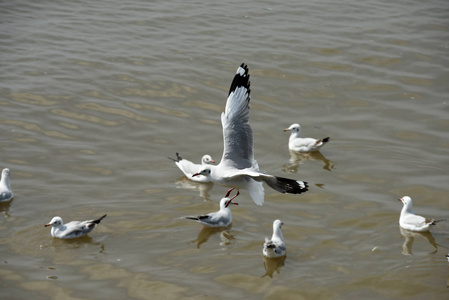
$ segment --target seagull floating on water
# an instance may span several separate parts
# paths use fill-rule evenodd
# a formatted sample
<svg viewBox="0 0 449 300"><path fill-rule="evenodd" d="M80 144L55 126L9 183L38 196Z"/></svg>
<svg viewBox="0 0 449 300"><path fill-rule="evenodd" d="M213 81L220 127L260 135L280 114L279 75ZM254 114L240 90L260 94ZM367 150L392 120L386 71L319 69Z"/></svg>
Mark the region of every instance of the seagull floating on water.
<svg viewBox="0 0 449 300"><path fill-rule="evenodd" d="M253 133L249 121L250 84L248 67L243 63L237 70L236 74L231 84L226 104L225 111L221 115L221 119L223 130L224 148L221 162L217 165L207 165L199 172L192 175L193 177L203 175L209 178L212 182L231 187L248 190L252 198L257 205L263 205L264 199L264 194L263 181L277 191L282 193L299 194L308 191L307 182L280 177L275 176L259 171L258 162L254 159L253 140Z"/></svg>
<svg viewBox="0 0 449 300"><path fill-rule="evenodd" d="M64 239L68 239L80 237L85 235L93 230L96 226L96 225L100 223L102 219L106 217L106 214L96 220L76 221L72 221L64 225L62 219L58 216L54 217L50 222L45 225L45 227L51 226L52 227L51 231L51 235L56 238Z"/></svg>
<svg viewBox="0 0 449 300"><path fill-rule="evenodd" d="M297 152L310 152L319 151L322 146L330 140L330 136L322 139L306 138L300 138L301 126L296 123L285 129L284 128L284 132L291 131L291 135L290 136L288 145L290 150Z"/></svg>
<svg viewBox="0 0 449 300"><path fill-rule="evenodd" d="M188 179L198 182L211 182L211 181L208 177L204 176L197 176L193 177L192 175L200 171L201 171L202 167L204 166L215 162L210 155L207 155L207 154L202 157L201 164L196 164L188 160L182 158L179 154L180 153L176 153L177 159L175 159L169 158L176 162L175 163L178 167L185 175Z"/></svg>
<svg viewBox="0 0 449 300"><path fill-rule="evenodd" d="M267 237L265 238L265 242L263 246L263 253L266 257L270 258L274 258L284 256L286 253L286 247L281 229L281 226L284 224L279 220L275 220L273 223L273 234L271 238L271 240Z"/></svg>
<svg viewBox="0 0 449 300"><path fill-rule="evenodd" d="M7 167L2 170L0 184L0 202L5 202L10 200L14 197L13 193L11 189L9 175L10 177L10 171Z"/></svg>
<svg viewBox="0 0 449 300"><path fill-rule="evenodd" d="M436 223L444 220L427 219L419 215L415 215L412 208L412 199L408 196L402 196L404 197L397 199L403 203L403 207L401 211L399 222L400 226L405 229L413 231L423 232L425 231L429 231L431 225L435 225Z"/></svg>
<svg viewBox="0 0 449 300"><path fill-rule="evenodd" d="M232 222L232 216L231 211L229 207L230 204L238 205L238 203L231 201L239 195L239 190L233 198L229 198L230 193L235 188L231 188L226 194L225 197L221 199L220 204L220 211L210 213L205 215L201 215L196 217L185 217L186 219L190 219L195 220L209 227L225 227L229 226Z"/></svg>

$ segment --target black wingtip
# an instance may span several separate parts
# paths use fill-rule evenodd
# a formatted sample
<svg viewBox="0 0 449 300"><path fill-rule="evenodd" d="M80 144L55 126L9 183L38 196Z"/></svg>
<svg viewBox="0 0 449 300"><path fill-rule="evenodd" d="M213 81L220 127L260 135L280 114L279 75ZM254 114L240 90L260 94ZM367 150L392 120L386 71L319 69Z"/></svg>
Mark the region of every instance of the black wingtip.
<svg viewBox="0 0 449 300"><path fill-rule="evenodd" d="M242 63L237 71L231 84L230 89L228 95L235 91L238 87L245 87L248 91L248 96L250 93L250 84L249 77L250 79L249 70L246 64ZM245 71L241 75L240 69L241 68Z"/></svg>
<svg viewBox="0 0 449 300"><path fill-rule="evenodd" d="M93 221L93 223L98 224L100 223L102 219L103 219L108 215L106 214L104 215L98 219Z"/></svg>
<svg viewBox="0 0 449 300"><path fill-rule="evenodd" d="M266 180L265 182L272 188L278 191L279 192L286 194L300 194L308 191L308 183L304 181L299 181L292 179L280 177L274 177L274 179L272 180Z"/></svg>
<svg viewBox="0 0 449 300"><path fill-rule="evenodd" d="M326 143L330 141L330 137L327 137L322 139L323 143Z"/></svg>

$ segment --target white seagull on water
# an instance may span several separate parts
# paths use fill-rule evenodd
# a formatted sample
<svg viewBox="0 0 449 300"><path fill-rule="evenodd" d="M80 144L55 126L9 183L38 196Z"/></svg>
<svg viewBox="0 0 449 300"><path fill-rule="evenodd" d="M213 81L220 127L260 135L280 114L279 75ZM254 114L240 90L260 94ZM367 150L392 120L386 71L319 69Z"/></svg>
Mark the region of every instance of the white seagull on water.
<svg viewBox="0 0 449 300"><path fill-rule="evenodd" d="M205 176L197 176L193 177L192 175L200 171L201 171L202 167L204 166L215 162L210 155L204 155L201 160L201 164L196 164L188 160L182 158L179 154L180 153L176 153L177 159L169 158L176 162L175 163L178 167L184 174L187 178L193 181L200 182L210 182L209 178Z"/></svg>
<svg viewBox="0 0 449 300"><path fill-rule="evenodd" d="M322 139L306 138L300 138L301 126L296 123L283 130L285 131L291 131L291 134L289 138L289 143L288 145L290 150L297 152L310 152L319 151L322 146L330 140L330 136Z"/></svg>
<svg viewBox="0 0 449 300"><path fill-rule="evenodd" d="M238 203L231 201L239 195L239 192L235 193L237 194L231 198L229 198L230 193L235 188L231 188L226 194L225 197L221 199L220 204L220 210L216 212L211 213L194 217L185 217L186 219L190 219L195 220L209 227L225 227L229 226L232 222L232 216L231 211L229 207L230 204L238 205Z"/></svg>
<svg viewBox="0 0 449 300"><path fill-rule="evenodd" d="M5 202L10 200L14 197L13 193L11 189L9 175L10 177L10 169L6 168L2 170L0 184L0 202Z"/></svg>
<svg viewBox="0 0 449 300"><path fill-rule="evenodd" d="M212 182L231 187L248 190L252 198L257 205L263 205L264 199L264 194L263 181L272 188L282 193L299 194L309 190L306 182L275 176L259 171L258 162L254 159L253 146L253 133L249 121L250 84L248 71L248 67L243 63L237 70L236 74L231 84L226 104L225 111L221 115L221 119L223 130L224 148L221 162L217 165L210 165L206 166L199 172L192 175L193 177L203 175L209 178Z"/></svg>
<svg viewBox="0 0 449 300"><path fill-rule="evenodd" d="M263 253L266 257L271 258L281 257L285 255L286 253L286 247L281 229L281 226L284 224L279 220L275 220L273 223L273 234L271 238L271 240L267 237L265 238L265 242L263 246Z"/></svg>
<svg viewBox="0 0 449 300"><path fill-rule="evenodd" d="M422 232L429 231L431 225L435 225L436 223L444 220L427 219L421 216L414 214L412 207L412 199L408 196L402 196L404 197L397 199L403 203L403 207L401 211L399 222L400 226L405 229L413 231Z"/></svg>
<svg viewBox="0 0 449 300"><path fill-rule="evenodd" d="M45 227L51 226L52 227L51 231L51 235L56 238L64 239L68 239L80 237L85 235L93 230L96 226L96 225L100 223L102 219L106 217L106 214L96 220L76 221L72 221L64 225L62 219L58 216L54 217L50 222L45 225Z"/></svg>

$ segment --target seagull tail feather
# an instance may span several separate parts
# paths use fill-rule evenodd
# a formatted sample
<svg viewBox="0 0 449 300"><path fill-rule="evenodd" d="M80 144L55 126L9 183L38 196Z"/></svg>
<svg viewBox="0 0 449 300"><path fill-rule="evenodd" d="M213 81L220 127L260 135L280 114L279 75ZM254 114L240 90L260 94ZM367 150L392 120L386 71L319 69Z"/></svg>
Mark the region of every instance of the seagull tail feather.
<svg viewBox="0 0 449 300"><path fill-rule="evenodd" d="M92 223L99 224L101 221L103 219L108 215L106 214L104 215L98 219L93 221L92 222Z"/></svg>
<svg viewBox="0 0 449 300"><path fill-rule="evenodd" d="M182 157L178 154L180 153L176 152L177 159L174 159L170 157L168 157L169 159L175 161L173 162L178 162L182 160Z"/></svg>
<svg viewBox="0 0 449 300"><path fill-rule="evenodd" d="M448 220L446 219L441 219L439 220L432 220L431 226L432 225L436 225L436 223Z"/></svg>

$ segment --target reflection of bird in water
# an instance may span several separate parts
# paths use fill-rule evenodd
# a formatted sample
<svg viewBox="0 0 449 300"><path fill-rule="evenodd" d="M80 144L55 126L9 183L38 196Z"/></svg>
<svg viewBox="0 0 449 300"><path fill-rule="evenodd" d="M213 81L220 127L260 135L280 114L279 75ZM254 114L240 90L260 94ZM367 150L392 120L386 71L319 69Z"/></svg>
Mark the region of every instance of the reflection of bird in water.
<svg viewBox="0 0 449 300"><path fill-rule="evenodd" d="M210 178L201 175L193 177L192 175L200 171L203 167L204 166L208 164L215 163L211 156L206 154L202 157L201 164L196 164L188 160L182 158L179 154L180 153L176 153L177 159L169 158L170 159L174 161L178 167L184 174L188 179L197 182L211 182Z"/></svg>
<svg viewBox="0 0 449 300"><path fill-rule="evenodd" d="M317 151L325 144L331 139L328 137L322 139L308 138L300 138L301 129L301 125L297 124L293 124L288 128L284 129L284 132L288 131L292 132L289 138L289 142L288 146L290 150L297 152L312 152Z"/></svg>
<svg viewBox="0 0 449 300"><path fill-rule="evenodd" d="M262 277L268 276L272 278L275 271L278 275L280 273L280 269L284 266L285 258L286 260L286 255L285 255L281 257L271 258L269 258L265 256L263 257L264 263L264 267L266 272Z"/></svg>
<svg viewBox="0 0 449 300"><path fill-rule="evenodd" d="M5 202L1 202L0 205L0 212L3 212L6 217L10 217L10 215L8 213L9 209L11 205L12 201L9 201Z"/></svg>
<svg viewBox="0 0 449 300"><path fill-rule="evenodd" d="M429 231L423 232L418 232L405 229L399 226L401 234L405 237L405 240L402 246L402 251L400 252L404 255L413 255L412 250L412 246L414 241L416 237L423 237L427 239L428 241L435 249L432 253L433 254L437 252L438 250L438 246L434 238L430 232Z"/></svg>
<svg viewBox="0 0 449 300"><path fill-rule="evenodd" d="M87 235L82 236L82 237L74 239L52 239L51 246L58 249L62 249L66 251L68 246L69 249L77 249L83 246L87 245L100 246L99 254L103 254L105 251L105 247L103 243L99 242L95 242L92 237L91 237Z"/></svg>
<svg viewBox="0 0 449 300"><path fill-rule="evenodd" d="M322 153L318 151L307 153L301 153L295 152L290 150L290 157L289 164L284 166L286 169L283 170L285 171L293 173L297 173L298 171L299 166L308 160L321 161L323 161L324 164L323 169L330 171L334 169L335 163L326 158Z"/></svg>
<svg viewBox="0 0 449 300"><path fill-rule="evenodd" d="M211 182L194 182L189 180L184 177L181 178L181 179L176 182L179 186L180 187L186 189L199 190L199 193L200 197L207 201L211 201L209 192L212 188L214 184Z"/></svg>
<svg viewBox="0 0 449 300"><path fill-rule="evenodd" d="M421 216L414 214L412 206L412 200L408 195L398 199L398 200L403 203L403 207L401 211L399 222L400 226L405 229L420 232L424 232L429 230L431 226L436 224L436 223L444 220L427 219Z"/></svg>
<svg viewBox="0 0 449 300"><path fill-rule="evenodd" d="M197 239L192 242L197 242L197 248L200 248L200 245L208 241L211 236L215 234L220 233L220 241L221 239L220 245L226 245L230 244L230 240L234 240L234 236L230 233L230 230L232 226L232 224L226 227L213 227L203 226L203 227L199 233Z"/></svg>

